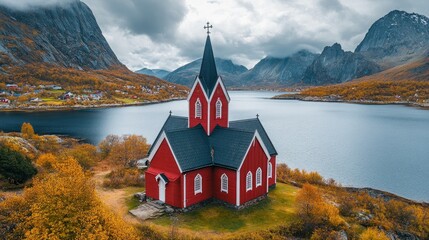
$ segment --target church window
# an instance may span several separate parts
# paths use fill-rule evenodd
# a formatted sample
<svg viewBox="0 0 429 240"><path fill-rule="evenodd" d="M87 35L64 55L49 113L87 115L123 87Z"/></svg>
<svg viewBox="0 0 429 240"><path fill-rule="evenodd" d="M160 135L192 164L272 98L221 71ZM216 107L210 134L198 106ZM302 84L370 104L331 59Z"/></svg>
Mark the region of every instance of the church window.
<svg viewBox="0 0 429 240"><path fill-rule="evenodd" d="M198 173L194 179L194 194L202 193L202 176L199 174Z"/></svg>
<svg viewBox="0 0 429 240"><path fill-rule="evenodd" d="M201 118L202 116L202 108L201 103L199 98L198 98L195 104L195 118Z"/></svg>
<svg viewBox="0 0 429 240"><path fill-rule="evenodd" d="M216 118L222 118L222 103L220 99L218 97L216 104Z"/></svg>
<svg viewBox="0 0 429 240"><path fill-rule="evenodd" d="M228 193L228 176L224 173L223 175L222 173L221 180L221 192L225 192Z"/></svg>
<svg viewBox="0 0 429 240"><path fill-rule="evenodd" d="M272 165L270 161L268 164L268 178L271 178L272 176Z"/></svg>
<svg viewBox="0 0 429 240"><path fill-rule="evenodd" d="M246 176L246 191L248 191L252 190L252 173L249 171Z"/></svg>
<svg viewBox="0 0 429 240"><path fill-rule="evenodd" d="M256 187L261 186L262 184L262 172L261 168L258 168L256 172Z"/></svg>

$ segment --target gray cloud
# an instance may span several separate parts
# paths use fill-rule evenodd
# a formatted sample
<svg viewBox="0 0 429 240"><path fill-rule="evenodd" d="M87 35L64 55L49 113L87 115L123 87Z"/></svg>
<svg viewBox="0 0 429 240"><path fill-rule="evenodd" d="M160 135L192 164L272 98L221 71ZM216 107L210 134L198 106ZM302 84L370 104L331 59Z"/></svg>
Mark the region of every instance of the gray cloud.
<svg viewBox="0 0 429 240"><path fill-rule="evenodd" d="M157 40L167 37L173 36L178 26L183 19L187 12L187 9L184 1L180 0L124 0L117 1L110 0L87 0L87 4L95 7L94 12L103 11L103 13L98 15L99 21L112 25L116 25L129 31L130 34L138 35L143 34Z"/></svg>
<svg viewBox="0 0 429 240"><path fill-rule="evenodd" d="M55 5L63 5L65 6L77 0L0 0L0 5L8 7L13 9L20 10L26 10L31 9L37 7L47 7Z"/></svg>

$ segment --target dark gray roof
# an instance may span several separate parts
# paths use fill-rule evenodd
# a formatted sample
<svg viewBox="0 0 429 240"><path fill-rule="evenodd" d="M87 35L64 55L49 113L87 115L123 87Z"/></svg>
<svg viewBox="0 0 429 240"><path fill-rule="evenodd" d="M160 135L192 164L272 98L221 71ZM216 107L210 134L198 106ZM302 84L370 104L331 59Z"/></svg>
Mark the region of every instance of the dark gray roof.
<svg viewBox="0 0 429 240"><path fill-rule="evenodd" d="M244 130L248 131L253 132L257 130L268 151L270 155L277 155L277 152L273 145L264 128L259 119L260 118L255 118L253 119L249 119L234 121L229 122L229 127L232 128Z"/></svg>
<svg viewBox="0 0 429 240"><path fill-rule="evenodd" d="M257 130L270 155L277 154L275 149L267 135L259 119L249 119L230 122L230 128L225 128L217 126L209 137L203 127L199 125L193 128L188 128L188 118L169 115L164 125L154 143L155 145L163 131L165 132L182 172L186 172L208 166L219 166L232 169L238 169L254 136L256 130ZM212 148L214 153L212 158L211 152ZM153 150L151 148L149 153Z"/></svg>
<svg viewBox="0 0 429 240"><path fill-rule="evenodd" d="M211 43L210 38L211 37L207 36L201 67L200 72L198 76L201 80L205 93L206 92L207 96L211 96L211 94L214 90L215 85L218 77L214 56Z"/></svg>
<svg viewBox="0 0 429 240"><path fill-rule="evenodd" d="M186 117L169 115L169 116L161 129L154 142L154 143L149 150L148 154L150 154L150 153L156 142L157 142L163 131L170 131L182 129L187 129L188 125L188 118Z"/></svg>
<svg viewBox="0 0 429 240"><path fill-rule="evenodd" d="M241 163L244 158L248 148L254 136L254 132L251 132L234 129L226 128L216 127L209 139L214 155L214 165L229 168L238 169Z"/></svg>
<svg viewBox="0 0 429 240"><path fill-rule="evenodd" d="M163 179L165 183L168 183L169 181L168 177L163 173L162 173L160 174L159 174L162 179Z"/></svg>
<svg viewBox="0 0 429 240"><path fill-rule="evenodd" d="M210 147L208 137L205 131L201 125L195 126L197 127L179 130L171 131L165 131L169 142L179 164L183 172L189 171L203 167L213 165L212 159L210 153Z"/></svg>

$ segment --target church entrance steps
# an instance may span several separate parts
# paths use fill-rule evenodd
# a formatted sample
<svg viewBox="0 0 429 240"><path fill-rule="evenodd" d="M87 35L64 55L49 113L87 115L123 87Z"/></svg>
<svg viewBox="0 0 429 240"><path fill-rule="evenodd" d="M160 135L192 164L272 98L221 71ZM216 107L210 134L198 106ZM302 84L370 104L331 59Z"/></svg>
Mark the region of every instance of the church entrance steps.
<svg viewBox="0 0 429 240"><path fill-rule="evenodd" d="M140 219L143 220L151 219L160 217L160 216L164 215L165 211L165 206L160 205L154 202L147 202L140 205L135 209L129 211L131 214Z"/></svg>

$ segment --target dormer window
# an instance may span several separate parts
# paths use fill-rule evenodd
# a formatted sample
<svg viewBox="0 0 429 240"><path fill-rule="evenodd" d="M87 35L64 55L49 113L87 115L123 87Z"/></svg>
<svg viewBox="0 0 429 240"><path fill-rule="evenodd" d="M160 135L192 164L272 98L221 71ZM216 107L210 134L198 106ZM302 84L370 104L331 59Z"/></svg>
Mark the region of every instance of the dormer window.
<svg viewBox="0 0 429 240"><path fill-rule="evenodd" d="M221 98L218 98L216 104L216 119L218 119L222 118L222 103L220 99Z"/></svg>
<svg viewBox="0 0 429 240"><path fill-rule="evenodd" d="M202 116L202 108L200 99L198 98L195 104L195 118L201 118Z"/></svg>

